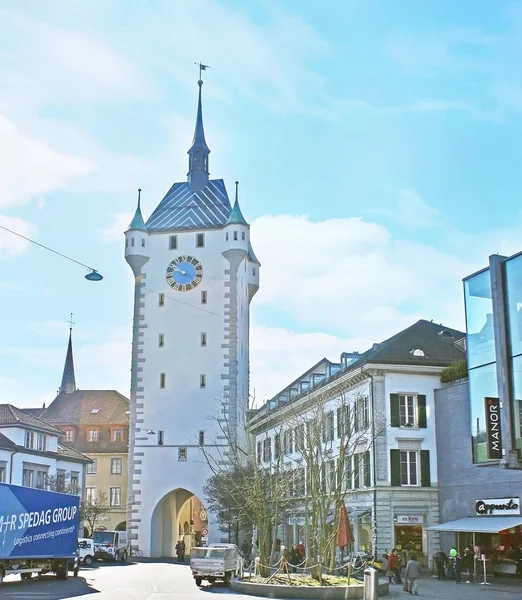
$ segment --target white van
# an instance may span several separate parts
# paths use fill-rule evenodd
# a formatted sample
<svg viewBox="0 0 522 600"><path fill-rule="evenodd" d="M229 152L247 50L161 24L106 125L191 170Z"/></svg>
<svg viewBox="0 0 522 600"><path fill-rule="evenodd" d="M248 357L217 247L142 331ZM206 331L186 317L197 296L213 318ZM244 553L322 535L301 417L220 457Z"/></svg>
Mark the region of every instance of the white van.
<svg viewBox="0 0 522 600"><path fill-rule="evenodd" d="M78 538L78 556L81 564L86 566L90 566L94 560L94 556L95 552L93 539L88 538Z"/></svg>
<svg viewBox="0 0 522 600"><path fill-rule="evenodd" d="M94 557L97 560L126 561L129 555L129 541L127 531L109 531L105 530L99 531L97 530L93 532L92 538L94 543L95 552Z"/></svg>

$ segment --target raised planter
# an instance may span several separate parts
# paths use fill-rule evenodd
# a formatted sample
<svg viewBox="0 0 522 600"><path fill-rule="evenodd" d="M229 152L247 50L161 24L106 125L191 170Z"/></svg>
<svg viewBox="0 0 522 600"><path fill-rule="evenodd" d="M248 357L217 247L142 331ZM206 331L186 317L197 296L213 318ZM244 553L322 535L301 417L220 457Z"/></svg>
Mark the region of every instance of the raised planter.
<svg viewBox="0 0 522 600"><path fill-rule="evenodd" d="M337 600L358 599L362 599L364 594L364 585L336 586L296 586L265 584L236 580L232 580L231 587L234 591L255 596L274 598L318 599ZM389 583L387 581L378 584L378 596L385 596L389 594Z"/></svg>

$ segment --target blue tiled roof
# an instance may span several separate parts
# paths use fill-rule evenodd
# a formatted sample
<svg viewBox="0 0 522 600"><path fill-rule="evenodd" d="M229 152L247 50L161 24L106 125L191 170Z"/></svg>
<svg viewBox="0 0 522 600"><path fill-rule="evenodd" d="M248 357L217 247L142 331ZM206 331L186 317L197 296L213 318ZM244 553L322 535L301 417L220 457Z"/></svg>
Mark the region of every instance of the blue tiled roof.
<svg viewBox="0 0 522 600"><path fill-rule="evenodd" d="M146 226L148 231L156 231L172 229L196 229L218 227L226 224L231 212L231 206L223 179L209 180L205 188L201 190L192 190L187 182L179 182L174 184L147 221Z"/></svg>

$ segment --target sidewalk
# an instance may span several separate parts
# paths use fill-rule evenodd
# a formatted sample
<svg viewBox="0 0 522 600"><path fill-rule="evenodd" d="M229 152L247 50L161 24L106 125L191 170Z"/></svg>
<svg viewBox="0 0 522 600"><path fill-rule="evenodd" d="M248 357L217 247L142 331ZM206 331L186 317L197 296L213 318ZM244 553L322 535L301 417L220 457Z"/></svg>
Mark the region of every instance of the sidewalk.
<svg viewBox="0 0 522 600"><path fill-rule="evenodd" d="M491 577L488 581L491 585L484 586L477 582L470 584L463 583L457 584L453 580L440 581L429 574L421 578L419 589L419 597L441 600L492 600L503 599L508 600L513 597L517 597L522 598L522 580L508 577ZM416 598L404 591L402 585L390 584L390 594L383 598L390 598L394 599L403 598Z"/></svg>

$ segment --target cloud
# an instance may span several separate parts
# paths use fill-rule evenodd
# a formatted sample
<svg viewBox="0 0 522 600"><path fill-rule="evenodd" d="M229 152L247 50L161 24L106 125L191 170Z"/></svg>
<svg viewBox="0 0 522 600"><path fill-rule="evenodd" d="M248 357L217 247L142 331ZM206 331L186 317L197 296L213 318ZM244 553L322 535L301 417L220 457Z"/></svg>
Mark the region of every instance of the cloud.
<svg viewBox="0 0 522 600"><path fill-rule="evenodd" d="M461 278L473 271L474 265L428 245L408 240L393 239L384 226L357 218L334 219L314 222L305 216L280 215L262 217L252 223L252 243L262 265L260 290L254 301L260 308L269 307L276 318L290 320L301 329L321 327L323 331L352 338L380 339L397 331L422 317L431 318L458 326L462 324L462 304L454 301L461 298Z"/></svg>
<svg viewBox="0 0 522 600"><path fill-rule="evenodd" d="M0 115L0 138L2 142L0 149L0 179L2 183L2 194L0 194L0 207L4 208L27 203L34 196L65 188L74 178L85 175L93 169L94 165L86 160L55 151L46 143L24 135L11 121Z"/></svg>
<svg viewBox="0 0 522 600"><path fill-rule="evenodd" d="M12 10L1 10L0 29L5 44L10 48L0 80L8 102L15 100L26 106L40 106L55 102L62 104L73 101L90 102L101 100L128 100L146 97L151 91L151 84L143 80L141 73L120 53L114 51L99 31L83 32L72 26L67 28L61 27L49 22L39 21ZM78 21L77 27L84 27L85 23Z"/></svg>
<svg viewBox="0 0 522 600"><path fill-rule="evenodd" d="M23 254L29 250L30 242L0 228L0 258L14 258ZM14 217L9 217L0 213L0 225L9 229L26 237L31 237L35 235L36 230L35 226L27 222L20 218Z"/></svg>
<svg viewBox="0 0 522 600"><path fill-rule="evenodd" d="M420 229L440 226L444 224L446 220L445 216L437 209L423 202L419 194L413 190L407 189L397 190L397 202L394 209L369 209L365 211L366 213L383 215L404 226L411 229Z"/></svg>
<svg viewBox="0 0 522 600"><path fill-rule="evenodd" d="M347 351L366 350L370 344L369 340L362 338L345 338L323 333L299 332L259 324L254 321L251 326L251 347L250 352L251 374L251 391L258 406L281 390L324 357L335 362L339 362L341 352Z"/></svg>
<svg viewBox="0 0 522 600"><path fill-rule="evenodd" d="M128 228L134 215L132 212L124 212L111 215L108 215L113 222L105 229L101 230L102 238L106 241L118 241L123 244L123 234Z"/></svg>
<svg viewBox="0 0 522 600"><path fill-rule="evenodd" d="M23 288L22 284L10 282L4 281L0 281L0 289L8 291L21 291Z"/></svg>

